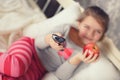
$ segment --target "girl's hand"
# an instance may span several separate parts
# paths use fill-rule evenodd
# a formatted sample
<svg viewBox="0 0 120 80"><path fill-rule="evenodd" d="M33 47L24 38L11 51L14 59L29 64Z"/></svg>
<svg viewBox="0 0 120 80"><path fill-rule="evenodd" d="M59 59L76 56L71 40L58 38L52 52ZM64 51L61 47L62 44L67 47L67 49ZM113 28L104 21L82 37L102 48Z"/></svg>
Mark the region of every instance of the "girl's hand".
<svg viewBox="0 0 120 80"><path fill-rule="evenodd" d="M51 47L52 48L58 51L61 50L65 49L64 48L64 46L62 45L60 45L53 40L52 35L53 34L48 34L45 38L46 43L50 45ZM53 33L59 36L63 36L59 33Z"/></svg>
<svg viewBox="0 0 120 80"><path fill-rule="evenodd" d="M69 62L71 64L77 65L80 64L80 62L82 62L82 61L86 63L90 63L96 61L97 58L98 58L98 54L93 54L94 53L87 49L84 53L82 53L81 52L76 54L75 56L72 57L71 59L69 59ZM87 56L88 50L90 54L89 54L89 56ZM86 56L87 56L87 57Z"/></svg>
<svg viewBox="0 0 120 80"><path fill-rule="evenodd" d="M80 54L80 57L79 57L81 61L86 62L84 63L88 63L95 62L98 57L99 54L95 54L91 51L90 50L86 50L83 54ZM88 57L87 54L89 51L90 55ZM86 58L86 56L87 56L87 57Z"/></svg>

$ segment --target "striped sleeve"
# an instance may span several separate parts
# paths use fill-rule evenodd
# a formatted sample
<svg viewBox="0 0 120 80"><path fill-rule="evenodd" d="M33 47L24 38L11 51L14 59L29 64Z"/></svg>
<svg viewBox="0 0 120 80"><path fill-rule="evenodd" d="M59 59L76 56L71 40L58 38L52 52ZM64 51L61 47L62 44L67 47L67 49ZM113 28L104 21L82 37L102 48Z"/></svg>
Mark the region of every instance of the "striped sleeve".
<svg viewBox="0 0 120 80"><path fill-rule="evenodd" d="M24 37L19 40L15 42L9 47L8 51L4 53L0 53L0 73L7 75L7 76L18 77L22 75L26 72L28 68L31 63L32 54L33 46L31 43L31 39L27 37Z"/></svg>

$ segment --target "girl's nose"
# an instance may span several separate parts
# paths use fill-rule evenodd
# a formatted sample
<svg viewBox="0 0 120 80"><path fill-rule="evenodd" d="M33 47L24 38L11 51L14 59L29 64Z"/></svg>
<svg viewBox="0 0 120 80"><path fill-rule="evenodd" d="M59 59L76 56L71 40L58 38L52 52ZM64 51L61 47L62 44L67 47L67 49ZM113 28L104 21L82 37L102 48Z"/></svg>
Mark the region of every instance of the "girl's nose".
<svg viewBox="0 0 120 80"><path fill-rule="evenodd" d="M87 36L91 39L94 37L94 31L90 30L89 29Z"/></svg>

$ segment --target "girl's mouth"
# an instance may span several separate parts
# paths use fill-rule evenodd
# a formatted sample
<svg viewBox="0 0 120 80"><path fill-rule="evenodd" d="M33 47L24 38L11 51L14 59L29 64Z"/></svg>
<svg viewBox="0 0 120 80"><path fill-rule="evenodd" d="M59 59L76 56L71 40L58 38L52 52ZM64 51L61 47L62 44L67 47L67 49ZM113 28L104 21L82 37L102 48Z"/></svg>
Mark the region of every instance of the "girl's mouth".
<svg viewBox="0 0 120 80"><path fill-rule="evenodd" d="M87 38L89 37L84 36L84 40L88 42L92 42L94 40L91 38Z"/></svg>

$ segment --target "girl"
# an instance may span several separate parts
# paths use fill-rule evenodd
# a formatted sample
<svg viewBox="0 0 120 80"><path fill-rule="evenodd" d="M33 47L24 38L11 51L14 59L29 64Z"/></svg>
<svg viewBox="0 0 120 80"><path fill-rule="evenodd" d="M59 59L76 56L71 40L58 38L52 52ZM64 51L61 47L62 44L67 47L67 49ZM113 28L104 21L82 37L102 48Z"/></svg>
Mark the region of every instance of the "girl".
<svg viewBox="0 0 120 80"><path fill-rule="evenodd" d="M37 52L39 56L39 57L42 61L42 62L48 71L52 72L51 73L46 75L43 79L44 80L67 80L71 78L72 80L71 76L78 73L81 75L88 72L87 68L90 67L90 63L91 63L99 61L97 60L98 54L95 54L93 57L93 52L89 50L86 50L83 54L82 50L83 46L91 42L96 43L100 41L101 41L104 36L104 35L107 30L109 22L109 16L100 8L96 6L93 6L89 7L82 13L80 18L79 18L77 26L73 25L66 25L66 24L58 26L50 27L49 27L50 29L44 34L37 37L39 38L35 39ZM58 54L60 50L63 50L67 47L73 49L73 50L72 54L70 58L66 60L61 56L58 55ZM62 46L64 45L59 45L52 39L53 34L56 34L65 38L66 40L66 47ZM112 65L112 71L108 70L112 73L113 69L115 74L114 74L112 79L111 77L106 75L107 77L108 78L101 76L102 80L113 79L118 80L116 79L118 75L116 74L118 74L114 66ZM84 75L84 77L82 76L78 78L75 78L75 80L86 80L91 79L89 78L93 76L90 76L86 78L86 75ZM86 56L89 51L90 54L87 58ZM87 70L83 72L84 69L86 69ZM63 53L67 53L64 51L63 51ZM94 74L98 74L98 75L100 74L96 73ZM94 80L98 80L98 77L97 79ZM111 64L112 63L108 62L109 63ZM100 58L99 60L101 60ZM109 67L108 65L107 67ZM85 64L86 63L88 64ZM104 69L103 70L104 72Z"/></svg>

